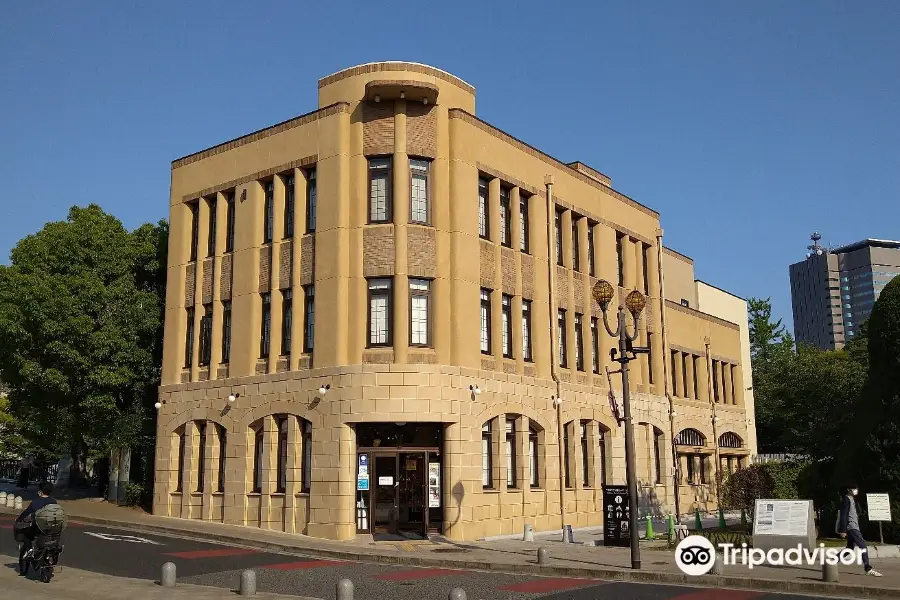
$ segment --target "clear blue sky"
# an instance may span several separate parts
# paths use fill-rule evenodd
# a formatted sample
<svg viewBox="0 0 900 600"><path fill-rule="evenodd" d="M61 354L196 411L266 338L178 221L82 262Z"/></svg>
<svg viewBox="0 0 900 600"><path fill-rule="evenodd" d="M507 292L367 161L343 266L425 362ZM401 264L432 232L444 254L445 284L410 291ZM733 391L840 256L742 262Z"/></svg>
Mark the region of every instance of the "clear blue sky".
<svg viewBox="0 0 900 600"><path fill-rule="evenodd" d="M668 245L696 259L696 276L743 296L772 296L776 313L790 323L788 264L802 258L810 231L820 229L827 243L848 243L866 237L900 238L900 1L612 2L471 2L456 0L447 3L159 2L137 9L128 2L7 2L0 20L0 180L3 184L0 253L4 259L19 238L40 228L45 221L63 219L70 205L97 202L131 227L167 216L170 160L316 108L316 79L353 64L382 60L406 60L432 64L476 85L478 116L564 161L581 160L611 176L615 188L660 211Z"/></svg>

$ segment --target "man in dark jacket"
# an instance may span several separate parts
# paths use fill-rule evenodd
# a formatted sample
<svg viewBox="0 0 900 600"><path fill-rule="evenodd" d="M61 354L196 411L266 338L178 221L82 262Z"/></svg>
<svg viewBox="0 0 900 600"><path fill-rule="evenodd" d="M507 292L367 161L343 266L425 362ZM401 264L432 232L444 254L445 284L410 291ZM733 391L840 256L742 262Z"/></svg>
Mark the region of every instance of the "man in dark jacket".
<svg viewBox="0 0 900 600"><path fill-rule="evenodd" d="M846 488L841 501L837 531L840 536L847 539L847 548L852 550L857 547L863 550L862 556L865 570L868 575L880 577L881 573L874 569L870 564L866 544L860 530L855 497L858 493L858 487L854 484L850 484Z"/></svg>
<svg viewBox="0 0 900 600"><path fill-rule="evenodd" d="M30 521L30 525L22 531L25 539L21 546L19 554L19 575L25 576L25 557L27 553L31 551L33 542L38 533L37 526L34 521L34 514L39 510L49 505L57 504L57 501L51 497L53 490L53 485L48 482L44 482L41 486L38 492L38 498L32 501L29 505L16 519L16 523L26 523Z"/></svg>

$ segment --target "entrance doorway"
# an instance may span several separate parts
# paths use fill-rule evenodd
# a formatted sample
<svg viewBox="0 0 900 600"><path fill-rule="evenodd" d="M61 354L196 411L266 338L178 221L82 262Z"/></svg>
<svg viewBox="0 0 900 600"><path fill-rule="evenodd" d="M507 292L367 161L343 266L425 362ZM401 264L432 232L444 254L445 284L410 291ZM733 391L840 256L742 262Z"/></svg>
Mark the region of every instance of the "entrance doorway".
<svg viewBox="0 0 900 600"><path fill-rule="evenodd" d="M441 491L442 485L442 459L440 450L441 424L361 424L357 426L358 453L357 490L357 533L426 536L429 532L440 533L443 516ZM421 447L408 446L402 442L424 443ZM398 445L385 447L384 442Z"/></svg>

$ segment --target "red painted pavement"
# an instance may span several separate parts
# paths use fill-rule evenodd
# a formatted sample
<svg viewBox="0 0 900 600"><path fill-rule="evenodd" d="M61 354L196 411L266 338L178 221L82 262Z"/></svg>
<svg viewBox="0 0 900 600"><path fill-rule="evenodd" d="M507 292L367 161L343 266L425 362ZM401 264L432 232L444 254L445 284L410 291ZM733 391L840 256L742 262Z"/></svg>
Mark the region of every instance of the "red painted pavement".
<svg viewBox="0 0 900 600"><path fill-rule="evenodd" d="M261 553L257 550L232 548L225 548L221 549L216 549L167 553L163 553L163 555L186 559L195 559L247 555Z"/></svg>
<svg viewBox="0 0 900 600"><path fill-rule="evenodd" d="M714 589L709 590L695 591L673 597L669 600L747 600L761 596L763 593L759 592L740 590Z"/></svg>
<svg viewBox="0 0 900 600"><path fill-rule="evenodd" d="M281 570L298 570L314 568L338 566L345 564L350 561L310 560L312 561L302 561L276 564L272 565L264 565L259 568Z"/></svg>
<svg viewBox="0 0 900 600"><path fill-rule="evenodd" d="M464 571L437 568L427 569L422 568L406 571L393 572L377 575L373 579L385 581L405 581L452 575L457 575L465 573Z"/></svg>
<svg viewBox="0 0 900 600"><path fill-rule="evenodd" d="M506 586L498 588L501 591L506 591L528 593L542 593L559 591L592 585L596 585L602 582L595 580L562 578L560 579L541 579L523 583Z"/></svg>

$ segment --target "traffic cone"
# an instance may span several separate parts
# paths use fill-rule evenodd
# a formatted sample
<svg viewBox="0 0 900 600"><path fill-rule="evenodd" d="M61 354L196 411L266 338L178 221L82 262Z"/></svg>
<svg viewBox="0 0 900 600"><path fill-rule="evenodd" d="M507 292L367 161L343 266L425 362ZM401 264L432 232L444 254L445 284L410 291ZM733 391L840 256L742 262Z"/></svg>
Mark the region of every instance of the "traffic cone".
<svg viewBox="0 0 900 600"><path fill-rule="evenodd" d="M740 522L742 526L746 526L747 525L747 521L745 509L741 508L741 518Z"/></svg>
<svg viewBox="0 0 900 600"><path fill-rule="evenodd" d="M700 515L699 509L695 509L695 529L699 531L703 529L702 523Z"/></svg>
<svg viewBox="0 0 900 600"><path fill-rule="evenodd" d="M650 540L655 539L655 534L652 523L652 517L648 514L646 521L646 530L645 539Z"/></svg>
<svg viewBox="0 0 900 600"><path fill-rule="evenodd" d="M720 530L724 530L727 528L723 508L719 507L719 521L718 525Z"/></svg>

